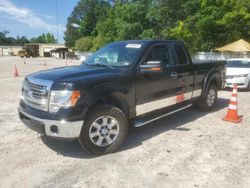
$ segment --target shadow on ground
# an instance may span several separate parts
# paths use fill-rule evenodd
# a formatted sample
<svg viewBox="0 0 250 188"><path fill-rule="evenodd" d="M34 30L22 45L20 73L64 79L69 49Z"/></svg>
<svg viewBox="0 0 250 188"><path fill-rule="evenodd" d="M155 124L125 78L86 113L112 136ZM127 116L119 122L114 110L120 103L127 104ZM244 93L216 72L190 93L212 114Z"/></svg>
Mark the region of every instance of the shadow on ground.
<svg viewBox="0 0 250 188"><path fill-rule="evenodd" d="M203 112L198 110L194 107L189 108L171 115L141 127L137 128L131 128L128 138L125 144L121 148L118 152L121 152L125 150L140 146L144 141L149 139L160 134L169 130L187 131L191 131L191 129L187 127L181 127L181 126L200 118L201 118L207 114L207 112ZM83 150L78 142L79 141L73 141L57 140L49 137L43 136L42 141L51 149L64 156L76 158L93 158L94 156ZM212 112L218 111L228 106L228 99L218 98L215 108Z"/></svg>

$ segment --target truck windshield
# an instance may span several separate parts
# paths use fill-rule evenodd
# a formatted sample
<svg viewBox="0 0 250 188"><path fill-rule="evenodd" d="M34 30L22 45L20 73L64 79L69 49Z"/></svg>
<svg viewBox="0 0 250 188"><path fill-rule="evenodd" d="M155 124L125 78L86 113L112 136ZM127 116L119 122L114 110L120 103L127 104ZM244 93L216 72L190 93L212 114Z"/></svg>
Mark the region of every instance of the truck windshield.
<svg viewBox="0 0 250 188"><path fill-rule="evenodd" d="M102 48L89 57L84 63L88 66L94 65L92 66L99 65L105 65L108 67L127 67L134 63L134 62L138 60L139 57L143 47L143 44L122 42L118 42L120 43L113 43L106 46Z"/></svg>
<svg viewBox="0 0 250 188"><path fill-rule="evenodd" d="M240 61L227 61L227 67L242 68L250 68L250 61L244 60Z"/></svg>

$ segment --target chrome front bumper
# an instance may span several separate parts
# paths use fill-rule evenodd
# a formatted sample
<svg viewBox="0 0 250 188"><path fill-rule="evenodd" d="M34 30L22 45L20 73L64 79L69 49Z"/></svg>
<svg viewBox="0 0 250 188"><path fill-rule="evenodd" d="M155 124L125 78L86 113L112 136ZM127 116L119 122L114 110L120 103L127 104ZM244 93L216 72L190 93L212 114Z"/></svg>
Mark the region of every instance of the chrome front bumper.
<svg viewBox="0 0 250 188"><path fill-rule="evenodd" d="M237 84L237 88L241 88L245 89L243 88L248 88L249 80L248 78L244 77L242 78L238 78L226 79L225 85L224 86L225 88L230 87L228 88L233 88L234 84Z"/></svg>
<svg viewBox="0 0 250 188"><path fill-rule="evenodd" d="M29 114L25 112L19 108L19 114L20 118L25 125L34 130L42 134L53 137L66 138L70 138L70 139L74 138L78 138L80 135L81 129L84 122L83 120L81 121L68 121L60 120L62 121L56 120L52 120L39 118Z"/></svg>

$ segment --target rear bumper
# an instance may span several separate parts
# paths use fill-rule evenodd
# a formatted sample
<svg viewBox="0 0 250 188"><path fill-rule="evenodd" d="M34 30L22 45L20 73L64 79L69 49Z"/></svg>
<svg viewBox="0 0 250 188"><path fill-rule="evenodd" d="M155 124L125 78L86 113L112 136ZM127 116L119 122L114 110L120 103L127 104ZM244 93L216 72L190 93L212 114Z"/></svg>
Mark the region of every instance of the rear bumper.
<svg viewBox="0 0 250 188"><path fill-rule="evenodd" d="M31 129L41 134L42 134L53 137L66 138L71 139L78 138L80 134L84 121L74 121L56 120L52 120L39 118L29 114L25 112L20 108L18 110L20 119L24 124L25 125Z"/></svg>

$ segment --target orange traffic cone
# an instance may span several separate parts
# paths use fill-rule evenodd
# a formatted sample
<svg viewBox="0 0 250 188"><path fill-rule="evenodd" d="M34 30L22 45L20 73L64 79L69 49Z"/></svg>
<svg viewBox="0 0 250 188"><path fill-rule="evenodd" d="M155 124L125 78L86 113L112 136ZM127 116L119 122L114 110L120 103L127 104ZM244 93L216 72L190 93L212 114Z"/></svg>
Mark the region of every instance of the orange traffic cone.
<svg viewBox="0 0 250 188"><path fill-rule="evenodd" d="M223 119L225 121L227 121L235 123L240 123L242 120L242 116L239 116L238 114L238 110L237 93L237 86L235 83L234 86L233 90L229 104L229 105L228 109L227 114Z"/></svg>
<svg viewBox="0 0 250 188"><path fill-rule="evenodd" d="M176 103L183 102L185 98L184 94L185 92L185 84L183 79L180 85L181 89L178 93L177 91L176 102Z"/></svg>
<svg viewBox="0 0 250 188"><path fill-rule="evenodd" d="M16 65L15 64L14 73L14 77L19 77L19 75L18 70Z"/></svg>

